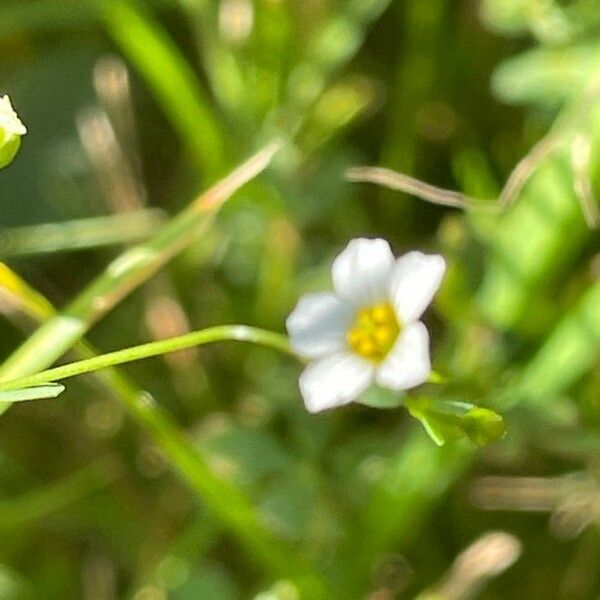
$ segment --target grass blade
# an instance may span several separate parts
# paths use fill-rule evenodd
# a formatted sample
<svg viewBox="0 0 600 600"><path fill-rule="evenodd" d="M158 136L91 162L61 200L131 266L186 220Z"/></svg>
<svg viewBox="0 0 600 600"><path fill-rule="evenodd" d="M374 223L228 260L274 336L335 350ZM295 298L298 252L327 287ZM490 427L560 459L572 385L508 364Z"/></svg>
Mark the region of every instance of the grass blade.
<svg viewBox="0 0 600 600"><path fill-rule="evenodd" d="M162 211L147 209L125 214L93 217L58 223L48 223L7 229L0 231L0 256L7 257L26 256L78 250L135 242L148 238L165 221Z"/></svg>
<svg viewBox="0 0 600 600"><path fill-rule="evenodd" d="M31 374L48 367L84 335L89 328L117 305L120 301L154 274L180 252L192 243L208 226L225 201L238 189L265 169L280 145L273 143L264 148L224 179L220 181L194 201L189 207L169 222L150 240L126 251L108 266L63 312L47 322L34 333L0 368L0 377L5 380ZM0 414L11 405L5 402L0 408Z"/></svg>
<svg viewBox="0 0 600 600"><path fill-rule="evenodd" d="M324 599L330 597L322 580L298 555L298 551L281 542L262 524L259 514L241 491L220 479L214 474L200 452L167 412L160 407L152 398L116 367L112 367L96 373L96 377L108 388L123 405L131 417L164 453L173 467L199 499L207 505L220 523L231 532L240 545L245 549L250 560L275 577L291 578L307 598ZM9 294L5 296L5 312L11 314L21 312L39 322L54 319L56 312L49 302L6 266L0 263L0 299L5 288L4 281L10 284ZM81 341L74 346L77 354L83 358L93 360L97 353L88 343Z"/></svg>
<svg viewBox="0 0 600 600"><path fill-rule="evenodd" d="M14 402L56 398L64 391L65 387L62 385L54 383L46 383L46 384L23 388L24 389L17 389L0 391L0 403L5 402L13 403Z"/></svg>
<svg viewBox="0 0 600 600"><path fill-rule="evenodd" d="M141 73L183 142L203 173L212 174L219 173L225 162L224 134L206 93L202 88L194 72L171 39L160 24L131 3L124 0L110 0L101 4L103 17L107 31L124 53Z"/></svg>

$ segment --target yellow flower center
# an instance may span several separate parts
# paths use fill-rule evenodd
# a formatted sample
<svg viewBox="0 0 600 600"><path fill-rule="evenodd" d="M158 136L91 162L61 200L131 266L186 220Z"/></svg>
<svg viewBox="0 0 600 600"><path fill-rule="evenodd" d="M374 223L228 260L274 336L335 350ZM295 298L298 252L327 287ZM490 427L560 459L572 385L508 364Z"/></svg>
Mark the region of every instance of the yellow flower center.
<svg viewBox="0 0 600 600"><path fill-rule="evenodd" d="M357 313L354 324L349 330L346 337L349 347L357 354L371 361L380 362L388 353L394 344L401 330L401 326L397 319L394 309L389 303L383 303L362 309Z"/></svg>

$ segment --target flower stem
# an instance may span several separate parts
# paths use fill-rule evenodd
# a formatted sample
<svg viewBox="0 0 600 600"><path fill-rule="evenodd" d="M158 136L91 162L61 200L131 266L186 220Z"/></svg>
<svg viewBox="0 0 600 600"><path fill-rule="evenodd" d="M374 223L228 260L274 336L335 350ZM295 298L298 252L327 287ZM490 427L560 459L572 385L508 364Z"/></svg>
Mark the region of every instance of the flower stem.
<svg viewBox="0 0 600 600"><path fill-rule="evenodd" d="M272 577L287 577L297 584L303 596L319 600L332 597L326 583L297 548L292 548L276 536L262 521L260 511L255 508L241 489L216 475L203 452L195 446L166 410L117 367L109 367L94 374L115 396L142 430L147 433L168 459L175 470L187 484L196 497L208 506L218 523L233 536L245 551L248 558ZM50 319L56 314L52 304L0 262L0 309L5 303L11 316L21 314L40 322ZM78 355L93 358L96 351L83 340L74 345ZM274 343L279 334L272 334Z"/></svg>
<svg viewBox="0 0 600 600"><path fill-rule="evenodd" d="M193 332L176 337L144 344L97 356L50 369L28 376L0 383L0 391L6 391L23 389L88 373L134 361L157 356L211 343L229 340L244 341L267 346L286 353L293 354L286 335L244 325L221 325Z"/></svg>
<svg viewBox="0 0 600 600"><path fill-rule="evenodd" d="M60 313L45 323L14 353L7 359L0 369L0 378L4 381L31 374L46 368L73 346L98 321L111 310L125 297L157 272L176 255L194 242L209 225L223 204L242 186L262 172L269 164L280 146L279 142L273 142L265 147L201 195L183 211L169 222L151 239L146 242L127 250L115 260ZM2 403L0 407L0 415L9 407L11 403Z"/></svg>

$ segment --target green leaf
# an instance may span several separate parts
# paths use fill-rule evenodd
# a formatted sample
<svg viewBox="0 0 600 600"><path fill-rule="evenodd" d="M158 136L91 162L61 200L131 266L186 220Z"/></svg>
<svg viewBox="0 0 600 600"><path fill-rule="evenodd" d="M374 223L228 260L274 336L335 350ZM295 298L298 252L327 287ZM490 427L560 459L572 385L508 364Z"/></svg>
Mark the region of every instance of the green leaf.
<svg viewBox="0 0 600 600"><path fill-rule="evenodd" d="M483 0L480 10L482 19L485 25L498 32L510 35L521 34L527 31L529 23L530 6L524 0Z"/></svg>
<svg viewBox="0 0 600 600"><path fill-rule="evenodd" d="M35 400L55 398L61 394L65 389L64 385L53 383L49 383L24 389L4 391L0 391L0 402L14 402Z"/></svg>
<svg viewBox="0 0 600 600"><path fill-rule="evenodd" d="M596 281L580 298L547 336L544 343L533 358L521 372L514 384L507 389L502 402L503 410L522 400L537 406L547 405L550 399L558 396L565 391L593 368L600 354L600 281Z"/></svg>
<svg viewBox="0 0 600 600"><path fill-rule="evenodd" d="M494 92L502 101L512 104L540 104L546 106L560 106L565 102L577 97L589 82L598 63L598 45L590 43L568 47L544 47L534 49L504 61L494 72L492 78L492 87Z"/></svg>
<svg viewBox="0 0 600 600"><path fill-rule="evenodd" d="M405 397L404 393L390 390L374 385L370 387L358 398L357 402L366 406L383 409L397 408L402 405Z"/></svg>
<svg viewBox="0 0 600 600"><path fill-rule="evenodd" d="M466 438L478 446L483 446L504 436L505 430L503 418L493 411L467 403L444 400L438 400L426 398L411 398L406 400L405 404L411 415L419 420L428 434L437 445L441 446L448 442Z"/></svg>
<svg viewBox="0 0 600 600"><path fill-rule="evenodd" d="M460 439L464 435L457 423L457 419L450 412L446 414L434 408L432 399L420 398L415 399L411 398L406 400L405 404L410 414L419 420L430 437L438 446L442 446L448 441Z"/></svg>
<svg viewBox="0 0 600 600"><path fill-rule="evenodd" d="M454 441L463 437L459 428L454 424L447 422L439 418L435 414L419 413L410 413L419 420L430 437L439 447L450 441Z"/></svg>

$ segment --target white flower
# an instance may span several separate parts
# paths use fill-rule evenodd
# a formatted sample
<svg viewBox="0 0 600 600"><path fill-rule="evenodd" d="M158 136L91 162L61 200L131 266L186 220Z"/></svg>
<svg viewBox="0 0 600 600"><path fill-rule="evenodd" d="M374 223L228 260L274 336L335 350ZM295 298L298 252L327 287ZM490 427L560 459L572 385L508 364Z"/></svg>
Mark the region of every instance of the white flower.
<svg viewBox="0 0 600 600"><path fill-rule="evenodd" d="M3 132L5 139L14 136L21 136L26 134L27 130L12 107L9 97L5 95L3 98L0 98L0 132Z"/></svg>
<svg viewBox="0 0 600 600"><path fill-rule="evenodd" d="M409 389L427 381L431 372L428 330L419 319L429 304L440 285L445 271L445 259L441 256L410 252L395 260L389 245L385 240L360 238L351 241L333 263L332 276L335 293L322 292L303 296L287 320L286 324L293 350L311 361L300 377L299 384L307 409L313 412L344 405L354 400L374 382L383 387L395 390Z"/></svg>

